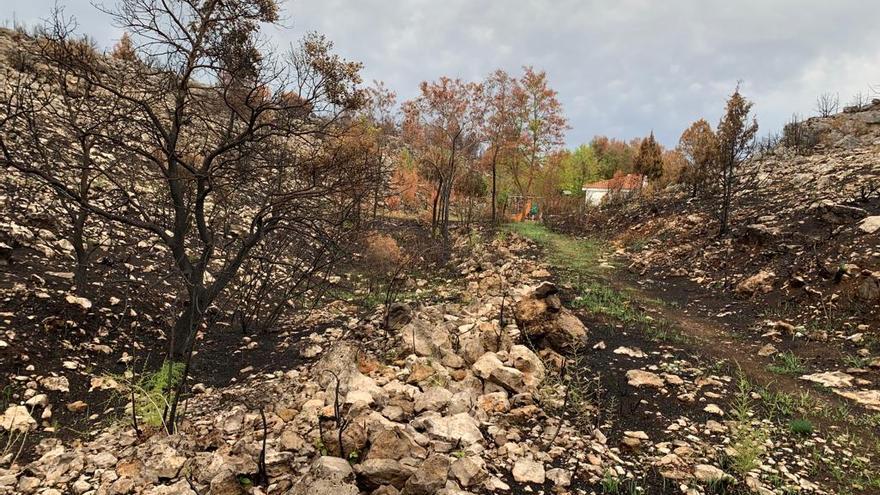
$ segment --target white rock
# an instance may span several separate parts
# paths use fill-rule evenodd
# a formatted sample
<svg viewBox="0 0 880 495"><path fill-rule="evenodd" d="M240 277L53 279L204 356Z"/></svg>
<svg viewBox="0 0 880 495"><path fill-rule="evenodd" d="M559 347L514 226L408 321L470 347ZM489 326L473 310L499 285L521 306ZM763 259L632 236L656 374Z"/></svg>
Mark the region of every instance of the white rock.
<svg viewBox="0 0 880 495"><path fill-rule="evenodd" d="M826 372L800 376L800 379L818 383L824 386L832 388L847 388L852 386L852 382L856 377L841 371L835 371L831 372Z"/></svg>
<svg viewBox="0 0 880 495"><path fill-rule="evenodd" d="M699 464L694 467L694 477L698 480L704 483L711 483L732 478L722 470L714 466L703 464Z"/></svg>
<svg viewBox="0 0 880 495"><path fill-rule="evenodd" d="M558 468L554 468L547 471L546 474L547 479L553 482L554 486L565 488L571 485L571 473L564 469Z"/></svg>
<svg viewBox="0 0 880 495"><path fill-rule="evenodd" d="M719 416L724 416L724 412L718 405L714 404L707 404L709 405L705 406L704 411L710 414L716 415Z"/></svg>
<svg viewBox="0 0 880 495"><path fill-rule="evenodd" d="M451 474L457 479L461 486L466 488L475 485L485 479L488 475L486 469L485 461L478 456L467 456L453 462L450 468Z"/></svg>
<svg viewBox="0 0 880 495"><path fill-rule="evenodd" d="M13 405L8 407L0 419L0 430L26 432L36 428L37 422L31 416L26 406Z"/></svg>
<svg viewBox="0 0 880 495"><path fill-rule="evenodd" d="M636 387L645 387L662 388L666 382L661 377L654 373L637 369L633 369L628 371L626 374L629 385Z"/></svg>
<svg viewBox="0 0 880 495"><path fill-rule="evenodd" d="M426 434L433 438L452 443L461 442L462 445L468 446L478 442L483 439L479 426L476 420L467 413L461 413L444 417L436 413L418 418L413 422L422 426L425 430Z"/></svg>
<svg viewBox="0 0 880 495"><path fill-rule="evenodd" d="M520 483L527 483L544 484L546 477L544 467L542 463L526 458L520 458L515 462L512 470L512 474L515 480Z"/></svg>
<svg viewBox="0 0 880 495"><path fill-rule="evenodd" d="M414 410L418 413L426 410L431 411L440 411L447 406L453 395L450 391L441 387L435 386L429 388L424 392L418 395L414 402Z"/></svg>
<svg viewBox="0 0 880 495"><path fill-rule="evenodd" d="M629 356L635 358L644 358L646 353L637 348L630 348L622 346L614 350L613 353L621 355Z"/></svg>
<svg viewBox="0 0 880 495"><path fill-rule="evenodd" d="M51 376L43 378L39 381L40 385L47 390L52 391L65 392L69 392L69 383L67 378L63 376Z"/></svg>
<svg viewBox="0 0 880 495"><path fill-rule="evenodd" d="M504 366L503 363L494 352L487 352L480 357L471 367L474 373L479 377L483 379L489 379L493 371Z"/></svg>
<svg viewBox="0 0 880 495"><path fill-rule="evenodd" d="M91 309L92 305L91 301L86 298L82 297L78 297L74 295L70 294L65 297L66 301L71 304L77 305L86 310Z"/></svg>
<svg viewBox="0 0 880 495"><path fill-rule="evenodd" d="M869 216L862 220L858 228L863 232L870 234L876 233L880 228L880 216Z"/></svg>

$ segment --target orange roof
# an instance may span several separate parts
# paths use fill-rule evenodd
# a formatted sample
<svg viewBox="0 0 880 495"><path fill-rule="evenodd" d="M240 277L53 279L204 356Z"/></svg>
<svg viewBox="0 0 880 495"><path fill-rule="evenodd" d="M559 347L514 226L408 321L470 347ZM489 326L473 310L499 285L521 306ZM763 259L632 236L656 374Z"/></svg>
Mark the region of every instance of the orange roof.
<svg viewBox="0 0 880 495"><path fill-rule="evenodd" d="M611 179L585 184L581 190L594 189L614 190L618 189L623 190L630 190L642 188L644 177L639 174L629 174L616 176Z"/></svg>

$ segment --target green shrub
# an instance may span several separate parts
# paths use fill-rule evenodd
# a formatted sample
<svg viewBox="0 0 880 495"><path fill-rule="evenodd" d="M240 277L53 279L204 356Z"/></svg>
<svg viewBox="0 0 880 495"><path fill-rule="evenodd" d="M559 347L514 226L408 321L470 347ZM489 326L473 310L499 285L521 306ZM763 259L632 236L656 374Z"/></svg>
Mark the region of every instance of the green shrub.
<svg viewBox="0 0 880 495"><path fill-rule="evenodd" d="M789 422L789 428L792 433L799 435L809 435L813 433L813 426L811 422L805 419L795 419Z"/></svg>
<svg viewBox="0 0 880 495"><path fill-rule="evenodd" d="M787 375L797 375L803 373L806 369L803 360L791 351L781 353L777 356L774 364L768 366L768 370L775 373Z"/></svg>
<svg viewBox="0 0 880 495"><path fill-rule="evenodd" d="M165 361L157 371L151 373L147 372L135 377L115 376L110 377L118 382L126 385L124 392L126 395L125 399L130 401L134 394L134 403L135 413L144 424L155 427L163 426L164 420L163 415L167 406L170 402L177 386L182 381L185 363Z"/></svg>

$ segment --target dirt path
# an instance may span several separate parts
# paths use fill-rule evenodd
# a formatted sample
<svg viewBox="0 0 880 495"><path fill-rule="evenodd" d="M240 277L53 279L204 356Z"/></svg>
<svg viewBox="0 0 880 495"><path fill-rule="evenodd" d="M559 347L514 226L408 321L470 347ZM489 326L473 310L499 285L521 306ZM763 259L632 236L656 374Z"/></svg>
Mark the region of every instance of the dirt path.
<svg viewBox="0 0 880 495"><path fill-rule="evenodd" d="M691 342L691 349L713 360L729 362L748 377L751 381L774 391L792 395L809 396L822 407L841 410L852 408L850 416L859 415L869 419L878 417L875 412L837 394L831 389L800 379L801 375L823 370L854 369L845 367L846 355L842 350L821 342L814 342L789 337L761 338L767 330L766 321L745 301L728 302L702 295L694 297L698 290L692 287L682 287L686 283L670 284L660 288L653 284L640 284L636 278L619 270L605 271L604 279L618 290L627 291L649 311L672 324ZM817 414L810 414L811 419L826 427L848 428L872 438L876 438L878 425L871 421L852 421L852 417L841 420ZM790 353L802 361L804 369L794 373L782 373L772 369L779 358L779 352ZM764 357L758 353L768 344L778 347L778 353ZM868 377L875 374L865 369L861 376Z"/></svg>
<svg viewBox="0 0 880 495"><path fill-rule="evenodd" d="M599 243L557 234L535 225L518 225L510 229L536 241L544 249L534 255L548 261L558 281L569 294L567 301L591 330L591 350L581 364L599 378L605 402L615 404L605 420L614 441L623 441L634 430L647 432L652 443L689 442L696 437L704 455L729 472L737 473L749 482L751 462L762 461L728 453L728 446L739 446L740 451L763 438L772 438L773 448L761 454L773 458L784 473L797 471L798 491L812 493L876 493L880 488L880 473L844 458L833 461L824 458L815 445L836 445L869 458L878 456L877 417L828 390L798 378L809 371L773 369L775 358L757 355L760 348L772 340L760 337L767 329L761 314L746 301L713 298L689 286L672 286L644 279L620 268L621 260L613 258ZM795 348L813 368L839 369L841 354L814 343L803 344L790 337L771 341L783 352ZM661 491L656 481L675 475L654 462L639 458L653 468L645 474L646 486ZM634 387L628 376L635 369L660 377L660 387ZM772 489L791 489L785 482L762 478L761 483ZM690 431L690 436L682 438L681 431ZM731 490L707 493L739 493Z"/></svg>

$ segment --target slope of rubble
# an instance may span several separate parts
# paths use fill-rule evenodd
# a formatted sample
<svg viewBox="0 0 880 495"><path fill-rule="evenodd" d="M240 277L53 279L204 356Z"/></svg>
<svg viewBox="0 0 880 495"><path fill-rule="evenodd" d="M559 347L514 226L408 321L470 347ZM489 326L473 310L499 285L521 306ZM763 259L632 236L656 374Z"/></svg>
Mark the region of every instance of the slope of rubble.
<svg viewBox="0 0 880 495"><path fill-rule="evenodd" d="M301 363L288 371L253 372L230 386L201 388L187 400L185 420L175 436L144 428L138 433L125 415L85 438L65 442L49 437L36 446L36 460L0 469L0 493L51 494L306 494L631 493L834 493L838 483L827 472L833 465L860 482L865 478L852 459L871 467L877 460L869 453L853 454L855 439L839 432L809 431L795 437L774 421L755 414L760 394L727 370L703 361L693 350L649 338L637 329L569 308L570 293L551 282L555 268L542 261L535 245L520 237L508 234L474 244L473 237L459 239L454 260L460 277L437 290L460 296L424 300L417 304L394 303L387 330L383 326L384 311L310 334L299 347L312 347L318 361ZM3 427L23 432L48 427L39 417L46 404L37 401L5 411Z"/></svg>
<svg viewBox="0 0 880 495"><path fill-rule="evenodd" d="M811 118L801 124L802 134L816 141L813 146L796 150L782 145L762 153L742 167L733 205L730 235L719 238L715 197L693 196L678 185L578 218L550 219L558 229L580 235L600 236L611 241L631 273L629 282L690 312L721 321L731 329L731 335L754 347L754 353L772 367L775 359L796 362L804 379L822 373L842 373L849 377L835 384L834 391L873 411L880 409L880 243L880 100L824 118Z"/></svg>
<svg viewBox="0 0 880 495"><path fill-rule="evenodd" d="M789 308L798 322L824 315L820 300L867 320L877 319L876 307L880 292L880 144L880 101L826 118L812 118L802 124L805 134L816 136L817 144L806 153L780 146L743 165L741 183L734 195L730 237L718 238L714 198L690 197L689 192L674 186L651 197L596 213L579 226L571 225L572 230L600 229L619 243L639 274L666 278L677 277L706 288L730 291L777 306L806 304L799 308Z"/></svg>

